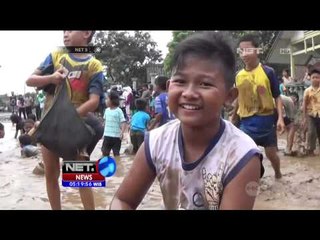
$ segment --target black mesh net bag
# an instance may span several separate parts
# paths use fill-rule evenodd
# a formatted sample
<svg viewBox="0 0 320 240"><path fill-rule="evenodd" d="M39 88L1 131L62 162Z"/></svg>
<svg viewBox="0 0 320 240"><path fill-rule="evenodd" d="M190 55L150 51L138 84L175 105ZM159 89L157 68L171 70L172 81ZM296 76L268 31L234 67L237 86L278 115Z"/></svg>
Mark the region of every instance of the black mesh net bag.
<svg viewBox="0 0 320 240"><path fill-rule="evenodd" d="M55 96L51 106L43 117L39 125L36 130L35 135L36 139L47 148L61 157L66 160L75 160L75 159L81 151L87 147L94 137L94 132L92 128L84 123L83 119L78 114L75 108L71 102L68 93L68 79L59 87L57 87Z"/></svg>

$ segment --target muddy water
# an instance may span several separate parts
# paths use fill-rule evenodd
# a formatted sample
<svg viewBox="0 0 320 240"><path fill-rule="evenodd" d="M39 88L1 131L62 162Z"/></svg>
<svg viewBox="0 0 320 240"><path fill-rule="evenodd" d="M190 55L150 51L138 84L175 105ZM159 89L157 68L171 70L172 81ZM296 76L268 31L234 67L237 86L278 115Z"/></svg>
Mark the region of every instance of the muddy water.
<svg viewBox="0 0 320 240"><path fill-rule="evenodd" d="M20 150L17 142L14 138L15 127L12 127L11 123L4 122L6 135L4 139L0 139L0 168L0 209L50 209L50 205L46 193L45 180L43 175L34 175L32 171L39 161L42 156L21 159L20 154ZM96 209L107 209L116 190L119 186L123 178L131 166L133 158L123 154L124 150L127 146L127 141L125 141L121 150L121 159L117 167L117 174L107 179L107 188L94 188L94 194L96 205ZM61 187L62 197L62 208L70 210L73 209L83 209L79 196L79 193L77 189ZM150 188L149 192L138 209L161 209L161 194L157 182ZM92 155L92 159L98 159L100 156L100 150L102 141L100 141Z"/></svg>
<svg viewBox="0 0 320 240"><path fill-rule="evenodd" d="M315 209L320 209L320 156L313 157L299 158L287 157L280 153L279 153L281 160L281 170L283 174L283 178L279 180L274 180L274 172L268 159L264 160L264 164L266 168L266 172L260 183L260 187L258 195L256 199L255 209L304 209L308 210ZM279 139L279 149L284 149L286 143L284 139Z"/></svg>
<svg viewBox="0 0 320 240"><path fill-rule="evenodd" d="M266 171L264 176L261 180L260 189L256 201L254 209L320 209L320 157L308 158L300 158L284 157L280 151L282 174L283 172L283 178L277 182L274 178L274 173L268 160L264 160L264 164ZM9 122L4 122L6 134L5 139L0 139L0 172L0 209L50 209L50 207L46 193L44 175L38 176L33 174L32 171L41 157L22 159L20 156L20 150L16 140L13 138L15 129ZM101 210L108 208L113 195L130 167L132 163L132 157L128 157L123 153L128 144L125 140L121 152L121 161L118 165L118 170L116 175L107 179L107 188L94 188L94 194L96 205L96 209ZM78 190L71 188L67 188L61 187L62 197L62 208L70 210L77 209L82 209L82 205L79 196ZM162 209L161 193L157 182L155 182L139 207L139 209ZM91 158L97 160L100 156L100 148L103 141L100 141ZM279 146L281 151L285 145L285 140L279 139Z"/></svg>

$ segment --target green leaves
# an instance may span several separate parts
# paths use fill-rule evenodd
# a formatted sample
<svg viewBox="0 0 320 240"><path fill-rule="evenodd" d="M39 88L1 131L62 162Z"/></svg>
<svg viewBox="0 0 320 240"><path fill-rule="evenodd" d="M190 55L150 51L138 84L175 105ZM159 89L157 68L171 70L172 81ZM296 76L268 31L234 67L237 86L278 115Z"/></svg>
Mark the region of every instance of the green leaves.
<svg viewBox="0 0 320 240"><path fill-rule="evenodd" d="M93 44L102 46L102 51L100 54L96 54L96 57L106 65L106 74L111 84L118 83L125 85L131 85L132 78L138 78L138 83L145 83L147 78L146 73L146 65L149 63L154 63L162 61L161 55L161 51L157 50L157 43L152 40L149 32L135 31L132 35L125 31L101 31L96 34L96 37Z"/></svg>

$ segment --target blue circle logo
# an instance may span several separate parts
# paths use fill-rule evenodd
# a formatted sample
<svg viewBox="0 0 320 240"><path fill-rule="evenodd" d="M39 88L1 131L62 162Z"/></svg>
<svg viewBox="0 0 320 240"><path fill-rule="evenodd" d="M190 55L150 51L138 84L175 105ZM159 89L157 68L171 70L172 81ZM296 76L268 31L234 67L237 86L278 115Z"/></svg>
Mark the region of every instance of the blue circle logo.
<svg viewBox="0 0 320 240"><path fill-rule="evenodd" d="M100 174L105 177L109 177L113 176L116 171L116 164L115 160L112 157L106 156L102 158L101 158L98 165Z"/></svg>

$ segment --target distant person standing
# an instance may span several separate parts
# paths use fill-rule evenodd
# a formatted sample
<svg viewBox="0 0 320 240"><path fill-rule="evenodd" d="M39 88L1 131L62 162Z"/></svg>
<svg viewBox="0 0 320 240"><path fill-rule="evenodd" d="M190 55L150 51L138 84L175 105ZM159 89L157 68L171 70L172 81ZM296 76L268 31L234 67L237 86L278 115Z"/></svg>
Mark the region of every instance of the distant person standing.
<svg viewBox="0 0 320 240"><path fill-rule="evenodd" d="M285 86L282 78L277 79L279 80L279 90L281 95L287 95L287 90Z"/></svg>
<svg viewBox="0 0 320 240"><path fill-rule="evenodd" d="M288 69L284 69L282 72L282 75L283 83L285 86L289 84L293 83L293 79L292 78L289 74L289 70Z"/></svg>
<svg viewBox="0 0 320 240"><path fill-rule="evenodd" d="M12 109L12 114L16 113L15 112L15 111L17 104L17 98L14 94L14 92L11 92L10 101L10 105Z"/></svg>
<svg viewBox="0 0 320 240"><path fill-rule="evenodd" d="M150 130L156 127L157 126L161 126L173 119L175 118L173 114L170 111L168 107L168 99L167 86L167 82L169 78L165 76L157 76L155 80L156 87L156 91L159 95L155 98L155 119L150 125Z"/></svg>
<svg viewBox="0 0 320 240"><path fill-rule="evenodd" d="M35 101L34 106L35 104L36 119L39 120L40 120L41 116L41 112L39 99L38 98L39 91L40 90L36 89L36 94Z"/></svg>
<svg viewBox="0 0 320 240"><path fill-rule="evenodd" d="M303 120L302 125L305 129L307 127L307 123L309 123L308 130L308 143L310 144L308 147L307 154L313 156L316 148L316 141L313 140L314 138L312 134L314 128L319 142L320 144L320 61L309 68L309 73L311 80L312 85L306 89L304 93L303 104ZM312 131L309 130L312 129Z"/></svg>
<svg viewBox="0 0 320 240"><path fill-rule="evenodd" d="M29 95L31 94L26 94L24 99L25 101L24 100L25 104L25 111L27 116L31 114L32 114L33 98Z"/></svg>
<svg viewBox="0 0 320 240"><path fill-rule="evenodd" d="M131 142L133 146L133 150L134 154L136 154L139 148L144 141L145 130L146 132L148 125L148 124L150 120L150 116L146 111L147 101L143 98L139 98L141 99L137 99L135 104L137 109L137 111L132 117L132 119L130 125L130 134Z"/></svg>
<svg viewBox="0 0 320 240"><path fill-rule="evenodd" d="M106 99L106 104L107 108L105 109L104 116L105 123L104 130L104 138L101 150L104 157L105 156L109 156L112 149L115 158L119 158L120 154L121 143L125 129L126 125L126 121L123 112L119 107L119 97L117 93L111 90Z"/></svg>
<svg viewBox="0 0 320 240"><path fill-rule="evenodd" d="M36 101L36 114L37 120L40 120L42 115L42 113L44 106L45 100L45 96L42 90L37 90Z"/></svg>
<svg viewBox="0 0 320 240"><path fill-rule="evenodd" d="M126 119L129 123L131 119L131 108L133 100L133 96L131 87L129 86L125 87L122 89L124 90L123 95L125 99L125 105Z"/></svg>
<svg viewBox="0 0 320 240"><path fill-rule="evenodd" d="M142 87L142 93L141 98L145 100L147 104L146 109L147 112L150 112L149 105L149 104L151 97L152 91L151 93L148 87L148 84L144 84Z"/></svg>
<svg viewBox="0 0 320 240"><path fill-rule="evenodd" d="M148 85L146 84L144 85L143 85L142 89L142 93L141 98L145 99L148 103L149 99L151 96L150 90L148 89Z"/></svg>
<svg viewBox="0 0 320 240"><path fill-rule="evenodd" d="M0 138L4 138L5 134L4 126L1 122L0 124Z"/></svg>
<svg viewBox="0 0 320 240"><path fill-rule="evenodd" d="M305 87L310 87L311 85L311 79L309 74L309 70L312 66L313 65L309 64L305 67L305 73L304 77L302 81Z"/></svg>
<svg viewBox="0 0 320 240"><path fill-rule="evenodd" d="M25 104L24 99L22 95L19 95L17 102L18 110L20 119L22 116L21 117L22 113L25 120L27 117L26 118Z"/></svg>
<svg viewBox="0 0 320 240"><path fill-rule="evenodd" d="M284 154L288 156L293 156L297 153L292 151L293 143L296 130L296 118L298 113L299 97L297 93L292 93L291 96L280 95L283 105L284 109L283 113L283 117L285 125L285 131L287 131L287 146L285 150Z"/></svg>
<svg viewBox="0 0 320 240"><path fill-rule="evenodd" d="M239 49L240 57L245 64L245 68L238 72L236 76L236 86L238 89L238 97L236 105L236 110L233 115L232 119L234 123L237 119L236 112L240 119L240 129L252 138L256 144L264 147L267 158L271 161L272 166L275 172L275 178L280 179L282 176L280 169L280 160L277 151L277 130L274 124L274 112L276 108L278 114L277 127L282 133L285 127L282 112L283 107L280 95L279 86L279 82L273 69L265 65L261 64L258 56L259 52L259 45L257 36L249 34L242 37L239 42Z"/></svg>

